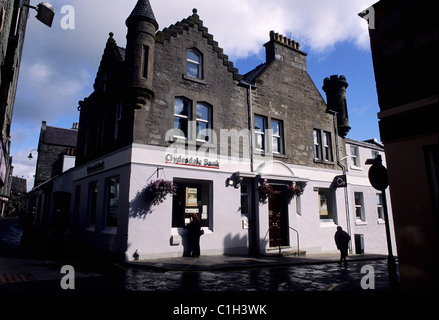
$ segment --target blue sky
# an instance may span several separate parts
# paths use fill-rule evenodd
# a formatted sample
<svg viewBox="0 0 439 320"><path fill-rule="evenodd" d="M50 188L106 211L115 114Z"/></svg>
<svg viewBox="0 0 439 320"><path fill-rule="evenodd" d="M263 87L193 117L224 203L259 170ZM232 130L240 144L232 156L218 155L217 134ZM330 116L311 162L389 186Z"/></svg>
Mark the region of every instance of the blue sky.
<svg viewBox="0 0 439 320"><path fill-rule="evenodd" d="M150 0L157 20L160 26L160 30L191 15L193 8L197 8L201 19L242 75L265 61L264 43L268 42L270 29L288 36L301 43L301 49L308 53L307 59L308 71L316 86L326 101L322 87L324 78L335 74L346 76L348 82L347 99L351 131L347 137L358 140L379 138L377 112L379 111L367 28L367 23L358 17L358 13L377 1L371 0L269 0ZM74 9L73 20L68 21L71 26L74 21L74 29L64 29L61 23L70 12L62 11L66 1L50 0L56 10L55 22L50 30L34 18L35 12L31 12L28 23L11 131L14 174L28 179L28 188L32 188L37 152L33 152L34 158L31 162L26 158L31 150L37 148L41 124L44 119L48 125L69 128L78 120L77 102L92 93L94 80L109 32L113 32L118 45L124 47L126 43L126 31L125 20L134 7L137 0L72 0L67 3Z"/></svg>

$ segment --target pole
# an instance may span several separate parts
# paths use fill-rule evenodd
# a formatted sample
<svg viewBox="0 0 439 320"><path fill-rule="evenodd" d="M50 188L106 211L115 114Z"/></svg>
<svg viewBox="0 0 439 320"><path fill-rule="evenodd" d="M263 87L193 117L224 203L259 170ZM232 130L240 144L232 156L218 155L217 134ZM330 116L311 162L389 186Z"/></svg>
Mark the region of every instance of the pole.
<svg viewBox="0 0 439 320"><path fill-rule="evenodd" d="M337 165L342 168L343 175L346 176L346 166L344 166L341 162L340 158L339 141L338 127L337 112L332 110L327 111L333 114L333 117L334 127L336 138L335 136L336 147L336 151ZM348 184L346 180L346 187L344 188L345 204L346 215L347 233L352 237L351 233L350 220L349 204L348 193ZM349 253L352 254L352 241L350 241L349 244Z"/></svg>
<svg viewBox="0 0 439 320"><path fill-rule="evenodd" d="M382 192L383 207L385 222L386 236L387 240L388 254L388 270L389 274L390 286L391 290L397 290L398 288L398 282L396 262L395 258L393 254L392 246L391 241L391 236L390 229L388 212L387 205L386 193L385 189L380 191Z"/></svg>

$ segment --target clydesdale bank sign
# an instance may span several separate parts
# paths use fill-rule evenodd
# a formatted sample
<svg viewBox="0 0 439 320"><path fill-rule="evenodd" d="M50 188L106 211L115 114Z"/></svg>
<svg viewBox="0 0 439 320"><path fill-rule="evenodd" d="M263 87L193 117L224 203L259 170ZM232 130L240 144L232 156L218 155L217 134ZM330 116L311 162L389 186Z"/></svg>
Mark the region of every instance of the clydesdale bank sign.
<svg viewBox="0 0 439 320"><path fill-rule="evenodd" d="M184 156L180 155L166 154L165 157L165 162L169 164L191 166L207 168L215 169L219 169L220 165L219 160L211 160L207 158L193 157Z"/></svg>

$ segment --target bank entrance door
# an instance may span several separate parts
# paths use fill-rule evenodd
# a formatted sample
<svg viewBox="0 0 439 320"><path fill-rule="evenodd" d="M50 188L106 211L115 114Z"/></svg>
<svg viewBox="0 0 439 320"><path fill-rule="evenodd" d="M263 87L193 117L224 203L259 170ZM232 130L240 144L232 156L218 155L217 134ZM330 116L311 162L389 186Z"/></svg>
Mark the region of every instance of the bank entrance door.
<svg viewBox="0 0 439 320"><path fill-rule="evenodd" d="M273 248L281 246L289 246L289 232L288 209L288 205L286 195L286 187L282 186L274 186L274 195L268 199L269 209L269 247Z"/></svg>

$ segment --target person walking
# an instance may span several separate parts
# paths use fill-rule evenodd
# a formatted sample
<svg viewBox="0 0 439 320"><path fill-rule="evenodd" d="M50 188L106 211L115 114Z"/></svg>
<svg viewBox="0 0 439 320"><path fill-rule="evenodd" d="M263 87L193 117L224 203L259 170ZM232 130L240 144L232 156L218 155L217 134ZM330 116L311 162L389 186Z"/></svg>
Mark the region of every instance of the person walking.
<svg viewBox="0 0 439 320"><path fill-rule="evenodd" d="M201 222L198 217L197 213L193 213L191 217L191 221L188 227L188 234L191 252L190 256L193 257L199 257L200 255L200 237L202 233L201 226Z"/></svg>
<svg viewBox="0 0 439 320"><path fill-rule="evenodd" d="M349 234L343 230L341 226L338 226L336 232L334 236L335 242L338 250L340 250L340 264L341 266L343 261L345 266L347 265L347 260L348 252L349 242L351 238Z"/></svg>

